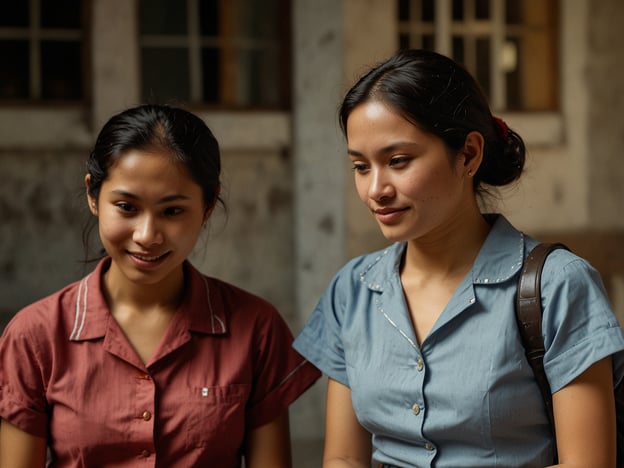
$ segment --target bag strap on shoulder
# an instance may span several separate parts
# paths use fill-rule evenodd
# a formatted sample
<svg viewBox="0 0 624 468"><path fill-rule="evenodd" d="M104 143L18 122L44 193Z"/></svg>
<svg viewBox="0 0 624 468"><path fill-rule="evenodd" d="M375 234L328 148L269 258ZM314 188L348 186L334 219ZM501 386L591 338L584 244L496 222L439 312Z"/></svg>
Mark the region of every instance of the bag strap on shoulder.
<svg viewBox="0 0 624 468"><path fill-rule="evenodd" d="M545 351L542 333L541 273L547 256L554 250L560 248L569 250L563 243L540 243L529 254L525 260L518 284L516 300L516 316L527 359L532 368L541 391L553 432L554 434L554 419L551 390L544 370L543 359Z"/></svg>

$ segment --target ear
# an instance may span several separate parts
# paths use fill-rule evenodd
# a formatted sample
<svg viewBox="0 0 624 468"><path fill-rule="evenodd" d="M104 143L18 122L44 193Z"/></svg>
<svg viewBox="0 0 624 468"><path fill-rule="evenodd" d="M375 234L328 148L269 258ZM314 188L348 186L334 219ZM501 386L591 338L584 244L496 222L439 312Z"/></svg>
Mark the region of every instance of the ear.
<svg viewBox="0 0 624 468"><path fill-rule="evenodd" d="M97 200L94 198L89 194L89 190L91 182L91 175L86 173L84 181L86 190L87 200L88 206L91 212L94 216L98 216L97 204Z"/></svg>
<svg viewBox="0 0 624 468"><path fill-rule="evenodd" d="M463 158L463 168L464 174L470 177L474 175L478 170L483 159L484 144L485 144L482 134L476 131L471 131L466 137L463 147L460 152Z"/></svg>

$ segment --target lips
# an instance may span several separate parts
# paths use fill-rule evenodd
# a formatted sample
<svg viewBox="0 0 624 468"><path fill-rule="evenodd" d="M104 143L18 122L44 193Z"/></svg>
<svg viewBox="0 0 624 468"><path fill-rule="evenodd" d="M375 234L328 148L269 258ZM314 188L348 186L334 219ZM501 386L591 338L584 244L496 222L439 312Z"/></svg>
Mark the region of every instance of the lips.
<svg viewBox="0 0 624 468"><path fill-rule="evenodd" d="M375 216L378 221L384 224L390 224L397 221L409 208L401 208L385 207L383 208L374 209L373 212Z"/></svg>
<svg viewBox="0 0 624 468"><path fill-rule="evenodd" d="M161 259L165 256L167 255L167 253L157 256L152 256L141 254L129 252L130 255L135 258L141 261L150 262L156 262Z"/></svg>
<svg viewBox="0 0 624 468"><path fill-rule="evenodd" d="M146 270L155 269L159 267L165 260L168 256L170 252L165 253L160 255L157 255L133 252L127 252L133 264L138 268L142 270Z"/></svg>

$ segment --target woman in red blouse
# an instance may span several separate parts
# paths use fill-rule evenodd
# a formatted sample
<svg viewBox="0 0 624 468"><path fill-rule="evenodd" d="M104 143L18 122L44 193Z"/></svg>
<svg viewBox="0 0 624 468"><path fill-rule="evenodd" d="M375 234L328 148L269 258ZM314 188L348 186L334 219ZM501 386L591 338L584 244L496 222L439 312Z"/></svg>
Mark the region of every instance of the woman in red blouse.
<svg viewBox="0 0 624 468"><path fill-rule="evenodd" d="M91 275L21 310L7 327L0 341L0 467L44 467L48 447L51 466L74 467L114 466L191 467L199 466L240 467L244 457L246 468L291 466L287 406L311 385L321 374L291 348L292 336L285 322L269 303L234 286L201 274L186 260L220 197L220 160L218 144L208 127L197 116L178 108L148 105L130 109L111 118L104 126L88 159L85 180L88 207L96 220L105 254Z"/></svg>

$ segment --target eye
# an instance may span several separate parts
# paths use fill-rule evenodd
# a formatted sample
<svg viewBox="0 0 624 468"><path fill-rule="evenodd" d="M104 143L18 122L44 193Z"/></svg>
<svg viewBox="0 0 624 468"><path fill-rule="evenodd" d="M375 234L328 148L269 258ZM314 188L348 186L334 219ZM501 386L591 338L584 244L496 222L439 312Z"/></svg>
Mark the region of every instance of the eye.
<svg viewBox="0 0 624 468"><path fill-rule="evenodd" d="M181 214L184 210L180 207L168 207L164 210L164 214L167 216L173 216Z"/></svg>
<svg viewBox="0 0 624 468"><path fill-rule="evenodd" d="M136 211L136 208L132 204L125 202L119 202L115 204L118 209L124 213L131 213Z"/></svg>
<svg viewBox="0 0 624 468"><path fill-rule="evenodd" d="M393 156L388 164L392 167L396 167L400 168L405 166L411 159L410 157L404 156Z"/></svg>
<svg viewBox="0 0 624 468"><path fill-rule="evenodd" d="M352 167L352 169L354 172L362 174L368 171L369 168L368 165L361 163L354 163Z"/></svg>

